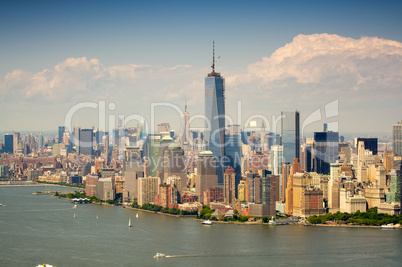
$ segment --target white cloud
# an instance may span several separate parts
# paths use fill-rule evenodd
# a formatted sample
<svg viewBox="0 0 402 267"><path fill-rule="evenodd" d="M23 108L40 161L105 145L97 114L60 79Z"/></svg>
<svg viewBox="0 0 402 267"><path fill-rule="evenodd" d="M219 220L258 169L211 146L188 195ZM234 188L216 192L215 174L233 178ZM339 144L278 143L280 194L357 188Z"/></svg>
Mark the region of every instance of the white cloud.
<svg viewBox="0 0 402 267"><path fill-rule="evenodd" d="M317 85L321 88L341 90L343 92L365 90L401 88L402 82L402 43L373 37L363 37L356 39L342 37L338 35L325 34L301 35L295 36L292 42L278 49L269 57L264 57L258 62L249 65L246 73L228 77L228 85L239 86L246 83L256 84L258 88L269 88L274 90L280 88L287 88L295 85L301 88L311 87Z"/></svg>
<svg viewBox="0 0 402 267"><path fill-rule="evenodd" d="M106 67L97 59L89 59L84 57L80 58L68 58L64 61L55 65L53 69L44 69L37 73L32 73L21 70L15 70L7 74L0 81L0 94L3 99L13 100L15 97L29 101L35 98L41 98L41 100L70 102L108 97L115 95L137 96L135 98L146 98L150 95L158 100L162 100L166 98L169 100L177 100L183 98L182 94L189 93L188 91L194 84L194 80L195 72L193 67L189 65L179 65L170 67L158 66L129 64Z"/></svg>

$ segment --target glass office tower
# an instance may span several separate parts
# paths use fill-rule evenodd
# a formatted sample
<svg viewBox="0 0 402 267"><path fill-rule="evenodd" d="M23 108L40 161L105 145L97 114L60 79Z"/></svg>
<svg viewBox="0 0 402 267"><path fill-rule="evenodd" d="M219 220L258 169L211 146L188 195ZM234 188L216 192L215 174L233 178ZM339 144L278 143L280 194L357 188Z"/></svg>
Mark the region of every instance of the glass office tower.
<svg viewBox="0 0 402 267"><path fill-rule="evenodd" d="M213 57L212 72L208 74L205 80L205 112L206 120L205 141L207 149L211 151L214 154L217 165L216 172L218 176L218 183L223 185L223 178L224 166L222 166L221 161L225 154L225 147L224 149L225 141L225 109L224 92L225 88L224 83L224 78L220 74L215 72L215 61Z"/></svg>
<svg viewBox="0 0 402 267"><path fill-rule="evenodd" d="M292 163L294 158L300 159L300 133L299 112L281 112L281 134L282 138L283 152L284 162Z"/></svg>

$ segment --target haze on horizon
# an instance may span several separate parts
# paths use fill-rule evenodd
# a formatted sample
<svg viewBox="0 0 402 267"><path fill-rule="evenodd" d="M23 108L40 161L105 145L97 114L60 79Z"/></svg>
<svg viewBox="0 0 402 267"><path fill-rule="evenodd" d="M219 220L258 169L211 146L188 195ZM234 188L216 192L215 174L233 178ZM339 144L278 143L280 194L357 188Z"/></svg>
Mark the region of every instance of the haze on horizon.
<svg viewBox="0 0 402 267"><path fill-rule="evenodd" d="M339 115L311 124L307 131L322 130L322 123L337 121L341 132L390 132L393 124L400 120L402 92L402 35L400 31L402 5L399 1L375 2L358 1L329 3L288 1L279 3L260 1L245 4L239 1L197 2L121 1L116 4L105 1L88 2L16 1L0 1L0 59L0 131L37 131L54 130L63 123L67 111L77 103L105 101L116 104L116 109L107 114L118 115L144 114L149 119L151 102L169 102L183 109L186 100L190 115L204 114L204 78L209 71L212 58L212 39L216 44L216 55L221 56L215 69L226 78L226 113L236 120L239 99L242 107L242 123L252 115L259 114L271 119L273 115L279 116L281 111L300 110L302 121L311 113L320 108L325 118L325 105L338 99ZM174 129L179 129L180 117L172 110L162 108L156 111L156 122L170 122ZM74 123L86 127L98 126L97 111L87 110L74 117Z"/></svg>

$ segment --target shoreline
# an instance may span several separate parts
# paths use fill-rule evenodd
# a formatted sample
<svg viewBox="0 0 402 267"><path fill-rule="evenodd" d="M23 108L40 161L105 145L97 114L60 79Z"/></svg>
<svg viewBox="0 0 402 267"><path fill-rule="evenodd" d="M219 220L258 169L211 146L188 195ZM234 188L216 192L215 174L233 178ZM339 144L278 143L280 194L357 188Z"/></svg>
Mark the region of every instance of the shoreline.
<svg viewBox="0 0 402 267"><path fill-rule="evenodd" d="M263 225L272 226L293 225L297 225L309 227L328 227L351 228L369 228L374 229L391 230L402 229L402 226L398 227L395 227L391 229L381 228L381 226L359 225L335 224L312 224L298 223L276 224L272 224L260 222L253 222L245 221L247 222L229 221L212 221L213 224L226 224L249 225ZM147 210L136 208L129 206L117 206L114 204L93 202L87 204L90 204L104 205L114 207L118 207L145 212L162 215L179 218L180 217L184 218L188 217L193 217L193 220L201 222L205 220L196 218L197 215L177 215ZM71 199L52 195L52 197L61 199L70 200Z"/></svg>

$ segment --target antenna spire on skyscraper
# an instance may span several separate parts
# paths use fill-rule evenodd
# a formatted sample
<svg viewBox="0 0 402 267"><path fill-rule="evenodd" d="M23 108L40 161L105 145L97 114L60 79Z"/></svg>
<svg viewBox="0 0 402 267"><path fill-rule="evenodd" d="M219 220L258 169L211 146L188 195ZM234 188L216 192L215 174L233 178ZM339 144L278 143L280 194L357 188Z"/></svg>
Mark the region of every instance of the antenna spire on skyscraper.
<svg viewBox="0 0 402 267"><path fill-rule="evenodd" d="M213 54L212 69L213 74L215 71L215 57L214 44L214 40L213 43Z"/></svg>

